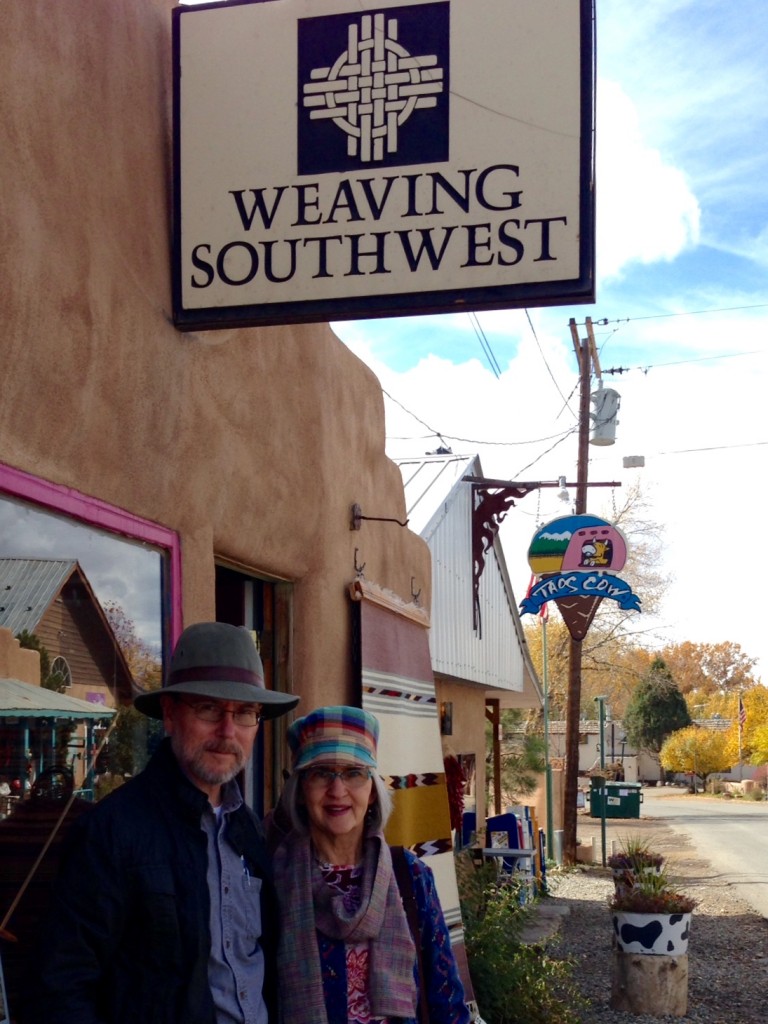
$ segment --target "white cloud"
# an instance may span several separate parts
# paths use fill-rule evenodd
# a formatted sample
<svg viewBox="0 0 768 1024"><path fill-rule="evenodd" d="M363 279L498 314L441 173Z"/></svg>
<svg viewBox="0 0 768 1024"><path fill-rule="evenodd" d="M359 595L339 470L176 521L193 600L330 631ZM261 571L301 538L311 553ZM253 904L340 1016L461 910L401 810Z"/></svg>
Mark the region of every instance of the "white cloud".
<svg viewBox="0 0 768 1024"><path fill-rule="evenodd" d="M598 278L605 279L617 276L632 262L651 263L661 260L671 261L689 246L695 245L699 237L700 212L698 203L681 171L665 162L660 152L646 144L643 140L635 107L618 84L602 80L598 86L596 174Z"/></svg>

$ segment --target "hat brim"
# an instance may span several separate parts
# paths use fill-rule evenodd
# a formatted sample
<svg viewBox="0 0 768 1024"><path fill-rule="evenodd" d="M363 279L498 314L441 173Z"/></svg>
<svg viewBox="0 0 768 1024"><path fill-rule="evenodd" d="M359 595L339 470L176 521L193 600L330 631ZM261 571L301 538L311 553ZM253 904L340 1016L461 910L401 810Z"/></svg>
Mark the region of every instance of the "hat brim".
<svg viewBox="0 0 768 1024"><path fill-rule="evenodd" d="M162 719L163 715L161 700L163 696L185 695L206 697L217 700L233 701L261 704L261 719L272 719L282 716L297 706L300 698L296 696L240 682L223 680L219 681L204 680L206 681L190 681L148 692L142 693L134 697L133 704L138 711L151 718Z"/></svg>

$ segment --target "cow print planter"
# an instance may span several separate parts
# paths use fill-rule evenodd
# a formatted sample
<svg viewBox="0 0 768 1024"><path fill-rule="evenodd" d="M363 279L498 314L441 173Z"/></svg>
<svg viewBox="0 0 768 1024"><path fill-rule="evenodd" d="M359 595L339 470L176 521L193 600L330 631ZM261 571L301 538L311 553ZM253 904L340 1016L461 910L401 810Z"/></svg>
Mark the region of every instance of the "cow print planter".
<svg viewBox="0 0 768 1024"><path fill-rule="evenodd" d="M621 952L669 956L681 956L687 954L691 917L691 913L669 914L633 913L614 910L612 914L614 931L618 948Z"/></svg>

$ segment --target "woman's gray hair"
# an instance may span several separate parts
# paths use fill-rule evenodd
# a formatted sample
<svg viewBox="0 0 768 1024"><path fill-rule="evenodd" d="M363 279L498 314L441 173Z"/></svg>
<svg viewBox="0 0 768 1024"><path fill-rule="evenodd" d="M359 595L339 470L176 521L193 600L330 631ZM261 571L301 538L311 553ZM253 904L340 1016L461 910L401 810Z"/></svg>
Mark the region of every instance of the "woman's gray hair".
<svg viewBox="0 0 768 1024"><path fill-rule="evenodd" d="M280 798L280 808L289 818L293 828L305 835L308 831L308 816L303 802L301 788L301 770L293 773L285 783ZM376 797L369 809L366 819L366 831L382 831L391 815L393 806L391 794L378 774L372 771L371 776Z"/></svg>

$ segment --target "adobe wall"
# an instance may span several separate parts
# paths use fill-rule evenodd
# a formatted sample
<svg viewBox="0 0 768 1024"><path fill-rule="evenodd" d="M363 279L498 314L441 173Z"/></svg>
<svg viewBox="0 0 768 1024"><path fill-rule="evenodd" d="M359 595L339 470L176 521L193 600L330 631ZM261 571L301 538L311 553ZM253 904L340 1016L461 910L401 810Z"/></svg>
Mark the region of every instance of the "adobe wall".
<svg viewBox="0 0 768 1024"><path fill-rule="evenodd" d="M475 685L458 683L439 677L437 681L436 694L439 708L441 702L452 702L452 734L441 736L443 756L476 753L475 778L475 807L466 806L465 810L475 810L477 821L482 822L490 812L486 806L486 764L482 753L486 749L485 726L485 702L482 698L482 690Z"/></svg>
<svg viewBox="0 0 768 1024"><path fill-rule="evenodd" d="M40 654L34 650L22 648L9 629L0 627L0 679L12 679L32 685L40 685Z"/></svg>
<svg viewBox="0 0 768 1024"><path fill-rule="evenodd" d="M348 581L354 578L355 549L368 577L408 599L413 576L429 608L430 569L428 548L417 536L392 524L363 523L359 533L349 530L350 506L357 501L365 514L406 519L400 472L384 455L384 411L380 387L374 375L323 325L180 334L170 322L171 121L171 0L26 0L0 7L0 94L3 98L0 175L4 212L0 245L0 294L4 316L3 382L0 392L0 461L59 484L68 485L180 532L185 623L213 616L214 556L296 582L294 678L307 703L349 698Z"/></svg>

